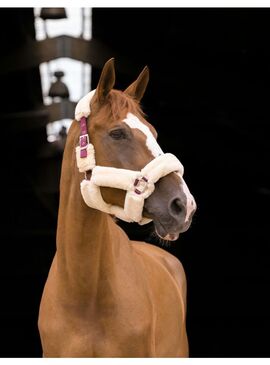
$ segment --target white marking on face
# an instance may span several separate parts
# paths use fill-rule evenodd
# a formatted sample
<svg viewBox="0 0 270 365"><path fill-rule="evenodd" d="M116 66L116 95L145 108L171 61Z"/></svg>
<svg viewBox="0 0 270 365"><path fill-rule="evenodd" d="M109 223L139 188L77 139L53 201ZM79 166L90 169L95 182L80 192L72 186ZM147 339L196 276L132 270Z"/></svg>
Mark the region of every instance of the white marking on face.
<svg viewBox="0 0 270 365"><path fill-rule="evenodd" d="M187 199L186 206L186 214L185 221L186 223L189 219L192 212L196 209L196 205L195 200L193 196L190 192L188 187L185 182L183 178L181 178L182 182L183 191L186 196L186 201Z"/></svg>
<svg viewBox="0 0 270 365"><path fill-rule="evenodd" d="M162 154L163 154L163 152L156 140L154 136L148 126L141 122L138 117L131 113L128 113L126 118L122 120L131 128L135 128L138 129L145 134L146 138L146 145L154 157L156 157Z"/></svg>

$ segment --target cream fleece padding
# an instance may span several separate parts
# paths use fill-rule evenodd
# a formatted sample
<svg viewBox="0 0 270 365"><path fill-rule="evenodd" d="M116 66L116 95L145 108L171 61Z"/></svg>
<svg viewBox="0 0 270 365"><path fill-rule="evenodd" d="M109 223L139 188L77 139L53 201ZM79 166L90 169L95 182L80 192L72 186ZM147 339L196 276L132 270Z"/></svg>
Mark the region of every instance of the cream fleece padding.
<svg viewBox="0 0 270 365"><path fill-rule="evenodd" d="M77 104L75 110L75 118L78 122L82 117L86 117L87 118L90 114L91 110L90 109L90 102L96 90L94 89L83 97Z"/></svg>
<svg viewBox="0 0 270 365"><path fill-rule="evenodd" d="M127 216L131 218L133 222L140 222L142 218L142 214L144 205L145 198L141 195L139 195L132 191L127 191L125 199L124 210Z"/></svg>
<svg viewBox="0 0 270 365"><path fill-rule="evenodd" d="M157 157L148 163L141 171L142 176L147 176L149 181L149 182L153 183L157 182L160 178L165 176L171 172L178 172L182 177L184 171L183 166L176 156L170 153L166 153Z"/></svg>
<svg viewBox="0 0 270 365"><path fill-rule="evenodd" d="M81 192L84 200L87 205L109 214L112 214L124 220L129 222L131 221L126 215L124 211L121 207L115 206L108 204L103 200L99 186L95 185L92 180L86 180L84 179L81 183Z"/></svg>
<svg viewBox="0 0 270 365"><path fill-rule="evenodd" d="M129 170L110 167L98 166L95 167L92 172L92 179L95 184L99 186L103 186L121 189L124 190L135 190L133 185L136 178L141 179L144 175L148 180L148 185L152 185L162 177L166 175L171 172L178 172L182 177L183 171L183 167L179 160L174 155L170 153L166 153L157 157L151 161L140 171ZM144 192L143 195L149 195Z"/></svg>
<svg viewBox="0 0 270 365"><path fill-rule="evenodd" d="M96 163L95 162L95 154L94 147L92 144L88 144L87 147L87 157L83 158L80 157L80 153L81 149L80 146L77 146L76 149L76 156L77 166L80 172L85 172L91 170L95 167Z"/></svg>
<svg viewBox="0 0 270 365"><path fill-rule="evenodd" d="M88 206L118 217L118 218L127 222L132 222L133 220L129 217L127 215L123 208L118 206L109 204L104 201L101 194L99 186L95 185L91 180L86 180L84 179L81 183L81 193L83 198L85 202ZM138 223L142 225L151 222L151 219L146 218L142 218Z"/></svg>
<svg viewBox="0 0 270 365"><path fill-rule="evenodd" d="M106 187L116 188L124 190L128 190L132 189L135 179L141 177L140 171L136 171L124 169L110 167L96 166L93 170L91 179L96 185Z"/></svg>
<svg viewBox="0 0 270 365"><path fill-rule="evenodd" d="M183 167L179 160L174 155L167 153L157 157L151 161L140 171L136 171L109 167L97 166L93 168L92 173L91 180L83 180L81 184L81 193L86 204L91 207L107 213L112 214L121 219L128 222L137 222L140 224L144 224L149 222L152 220L142 217L144 200L151 195L155 188L155 183L162 177L172 172L177 172L181 177L183 172ZM114 205L107 204L103 199L100 190L101 186L115 188L127 191L125 199L124 209ZM148 181L145 185L144 191L140 194L136 194L134 183L136 179L141 179L142 177L146 177Z"/></svg>

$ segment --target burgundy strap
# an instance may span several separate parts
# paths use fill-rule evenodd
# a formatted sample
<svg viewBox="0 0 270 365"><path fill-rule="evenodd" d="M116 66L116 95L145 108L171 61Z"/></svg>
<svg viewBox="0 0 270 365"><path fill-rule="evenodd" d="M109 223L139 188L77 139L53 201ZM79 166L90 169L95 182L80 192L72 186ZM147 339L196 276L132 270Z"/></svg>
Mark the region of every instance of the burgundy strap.
<svg viewBox="0 0 270 365"><path fill-rule="evenodd" d="M87 147L89 143L89 136L87 132L87 121L86 117L82 117L80 120L80 130L81 128L80 135L80 157L82 158L86 158L87 156Z"/></svg>

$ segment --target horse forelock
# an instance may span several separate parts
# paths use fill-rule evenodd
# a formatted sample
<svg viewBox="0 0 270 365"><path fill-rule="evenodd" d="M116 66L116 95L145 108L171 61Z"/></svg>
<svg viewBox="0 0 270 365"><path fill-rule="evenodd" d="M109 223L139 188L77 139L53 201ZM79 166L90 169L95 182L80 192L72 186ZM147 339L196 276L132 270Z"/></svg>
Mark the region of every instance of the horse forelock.
<svg viewBox="0 0 270 365"><path fill-rule="evenodd" d="M121 91L112 89L108 95L104 106L102 109L102 117L106 121L110 120L115 121L122 120L125 115L129 112L135 115L143 117L144 114L138 102L128 95Z"/></svg>

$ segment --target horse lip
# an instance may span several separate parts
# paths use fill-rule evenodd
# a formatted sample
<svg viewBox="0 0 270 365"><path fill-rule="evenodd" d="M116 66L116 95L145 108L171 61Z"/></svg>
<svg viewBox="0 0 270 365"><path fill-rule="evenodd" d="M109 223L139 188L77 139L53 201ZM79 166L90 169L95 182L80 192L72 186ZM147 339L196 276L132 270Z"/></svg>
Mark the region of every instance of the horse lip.
<svg viewBox="0 0 270 365"><path fill-rule="evenodd" d="M156 233L162 240L169 241L175 241L179 238L179 234L166 234L166 236L162 237L164 236L160 236L160 235L156 229Z"/></svg>
<svg viewBox="0 0 270 365"><path fill-rule="evenodd" d="M163 224L158 219L154 219L153 221L155 228L156 234L162 239L169 241L174 241L178 239L179 238L179 234L182 233L186 232L189 228L192 220L190 219L186 222L184 224L179 230L178 228L176 232L174 229L174 232L170 232L170 230L165 228Z"/></svg>
<svg viewBox="0 0 270 365"><path fill-rule="evenodd" d="M162 222L161 217L158 217L157 214L152 213L147 210L145 206L143 212L144 216L153 220L154 225L157 236L161 238L162 239L169 241L174 241L178 239L180 233L183 233L187 231L191 225L193 213L189 218L188 221L182 224L176 229L165 228L164 224L162 224Z"/></svg>
<svg viewBox="0 0 270 365"><path fill-rule="evenodd" d="M174 241L178 239L179 235L179 233L169 233L165 228L160 221L156 220L154 220L154 224L156 233L161 239L168 241Z"/></svg>

